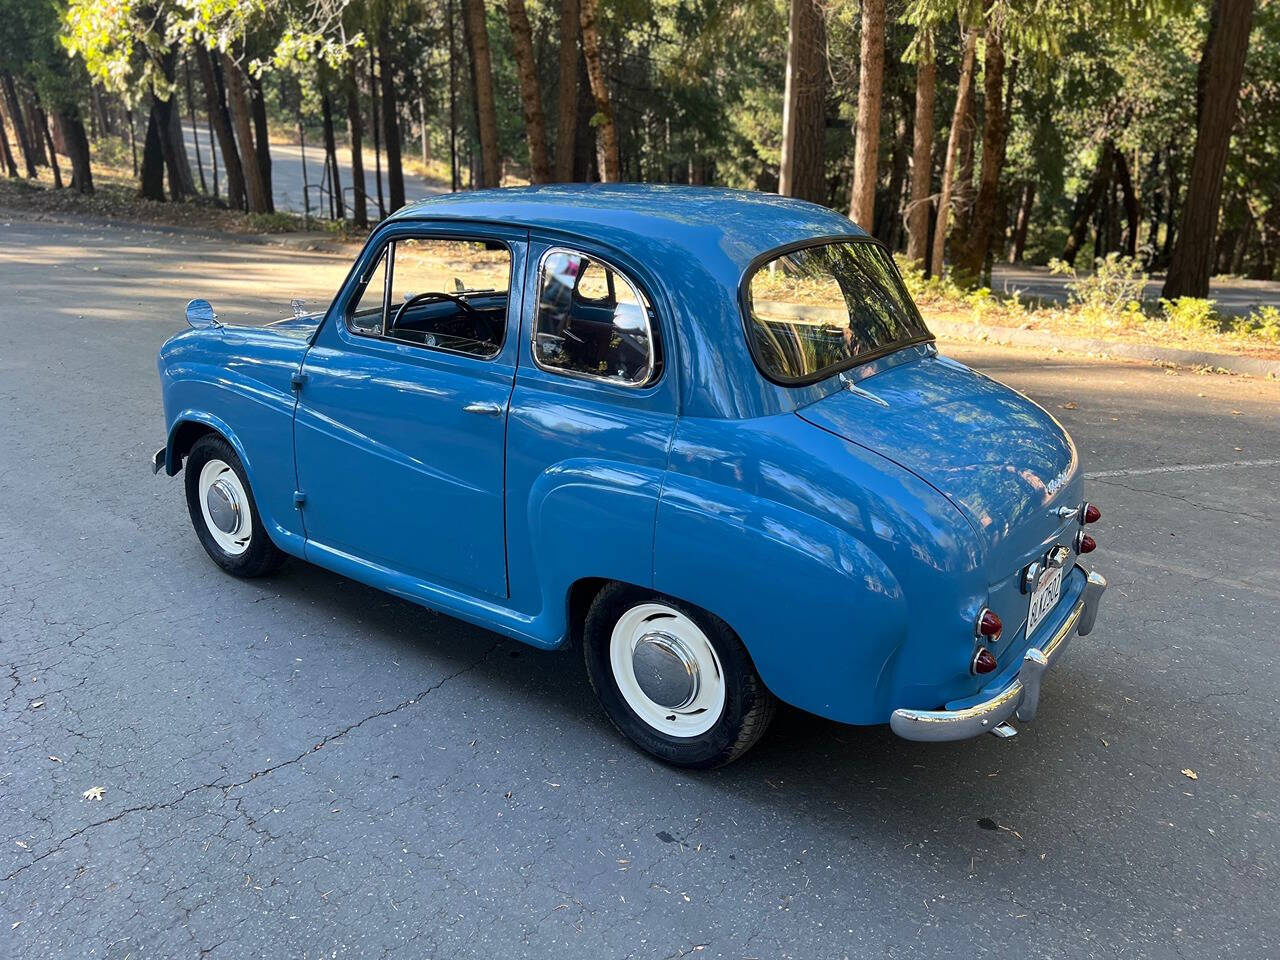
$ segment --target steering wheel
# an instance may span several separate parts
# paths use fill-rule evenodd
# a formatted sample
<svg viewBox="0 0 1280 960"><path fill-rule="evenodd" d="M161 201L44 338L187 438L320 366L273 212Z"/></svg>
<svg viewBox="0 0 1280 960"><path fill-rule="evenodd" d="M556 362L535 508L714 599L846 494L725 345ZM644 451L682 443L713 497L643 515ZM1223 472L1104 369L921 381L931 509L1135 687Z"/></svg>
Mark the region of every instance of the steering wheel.
<svg viewBox="0 0 1280 960"><path fill-rule="evenodd" d="M391 329L398 327L400 320L409 307L421 301L434 300L444 300L456 304L471 321L473 337L480 341L488 341L490 332L484 328L479 312L462 298L443 292L427 291L412 296L399 307L392 320Z"/></svg>

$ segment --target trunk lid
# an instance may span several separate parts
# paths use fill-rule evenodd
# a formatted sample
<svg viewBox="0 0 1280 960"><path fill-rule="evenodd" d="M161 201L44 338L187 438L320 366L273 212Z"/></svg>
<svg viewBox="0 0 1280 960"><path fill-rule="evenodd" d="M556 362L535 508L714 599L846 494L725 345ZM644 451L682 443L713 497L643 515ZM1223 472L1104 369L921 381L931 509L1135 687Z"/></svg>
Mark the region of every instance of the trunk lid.
<svg viewBox="0 0 1280 960"><path fill-rule="evenodd" d="M930 354L879 365L850 388L841 390L796 411L804 420L890 459L927 482L955 505L972 524L985 548L988 579L993 594L1004 594L1025 565L1056 543L1072 544L1076 520L1059 516L1059 508L1081 503L1083 482L1075 447L1063 428L1047 411L1021 394L953 360ZM1019 621L1005 617L1010 628ZM856 371L845 375L852 382Z"/></svg>

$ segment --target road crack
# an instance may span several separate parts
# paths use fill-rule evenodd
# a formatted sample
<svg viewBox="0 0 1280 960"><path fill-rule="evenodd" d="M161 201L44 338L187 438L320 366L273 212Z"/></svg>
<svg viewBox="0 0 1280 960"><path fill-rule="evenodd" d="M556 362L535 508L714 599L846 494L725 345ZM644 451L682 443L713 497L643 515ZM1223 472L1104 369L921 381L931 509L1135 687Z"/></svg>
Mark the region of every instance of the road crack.
<svg viewBox="0 0 1280 960"><path fill-rule="evenodd" d="M170 809L179 805L192 795L203 791L221 790L226 797L232 790L243 787L286 767L296 764L369 722L383 718L415 705L451 681L480 667L503 644L499 639L480 656L461 668L444 676L416 695L386 709L372 713L325 736L311 747L294 757L253 772L243 779L227 783L220 780L188 787L171 800L127 807L110 816L83 825L60 839L51 847L9 873L0 882L10 882L34 865L59 852L70 842L99 827L116 822L137 813L146 813Z"/></svg>

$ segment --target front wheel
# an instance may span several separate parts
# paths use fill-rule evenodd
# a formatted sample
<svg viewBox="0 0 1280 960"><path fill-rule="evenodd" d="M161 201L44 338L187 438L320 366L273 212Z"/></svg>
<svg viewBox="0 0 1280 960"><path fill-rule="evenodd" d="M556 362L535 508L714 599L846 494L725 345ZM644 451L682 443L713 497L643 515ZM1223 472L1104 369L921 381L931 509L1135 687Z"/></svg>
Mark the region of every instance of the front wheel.
<svg viewBox="0 0 1280 960"><path fill-rule="evenodd" d="M264 576L279 569L287 557L269 538L257 509L243 466L231 445L221 436L209 434L196 441L186 459L185 472L185 488L191 520L198 536L207 553L226 573L245 578Z"/></svg>
<svg viewBox="0 0 1280 960"><path fill-rule="evenodd" d="M584 625L584 653L589 679L613 724L640 747L667 763L690 768L713 768L737 759L761 738L774 714L777 702L765 686L740 640L722 620L689 605L618 583L604 588L591 606Z"/></svg>

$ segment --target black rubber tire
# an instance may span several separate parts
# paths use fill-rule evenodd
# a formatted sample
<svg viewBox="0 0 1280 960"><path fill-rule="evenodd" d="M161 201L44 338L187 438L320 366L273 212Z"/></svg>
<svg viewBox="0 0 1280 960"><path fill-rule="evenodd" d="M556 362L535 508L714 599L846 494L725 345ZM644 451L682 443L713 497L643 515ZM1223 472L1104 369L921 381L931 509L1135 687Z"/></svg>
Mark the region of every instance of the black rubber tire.
<svg viewBox="0 0 1280 960"><path fill-rule="evenodd" d="M249 480L239 459L231 445L222 437L216 434L207 434L196 441L186 459L184 476L186 497L192 524L203 547L216 564L229 574L245 579L265 576L278 571L287 559L287 555L271 541L260 516ZM221 460L230 466L238 476L248 497L253 530L248 547L242 554L234 555L222 549L211 534L206 524L199 500L199 478L202 468L212 459Z"/></svg>
<svg viewBox="0 0 1280 960"><path fill-rule="evenodd" d="M737 759L763 736L775 714L777 702L756 671L749 654L733 630L723 620L689 604L625 584L614 583L605 586L595 598L585 618L583 633L584 657L589 680L608 717L617 729L642 749L668 764L691 769L713 769ZM609 646L613 628L625 612L637 604L652 601L667 604L692 619L712 643L724 672L726 695L724 711L716 725L698 737L671 737L654 729L637 715L620 692L610 663Z"/></svg>

